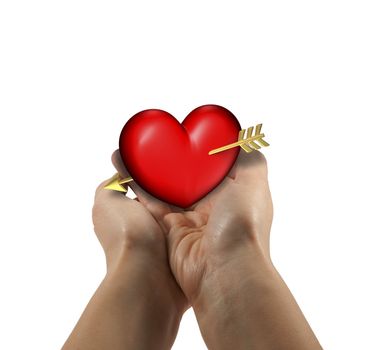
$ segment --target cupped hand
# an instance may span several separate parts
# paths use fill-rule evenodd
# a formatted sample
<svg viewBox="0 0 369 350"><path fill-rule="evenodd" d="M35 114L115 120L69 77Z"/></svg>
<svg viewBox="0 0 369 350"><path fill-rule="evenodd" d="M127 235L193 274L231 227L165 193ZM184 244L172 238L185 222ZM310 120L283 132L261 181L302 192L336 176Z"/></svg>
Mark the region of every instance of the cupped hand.
<svg viewBox="0 0 369 350"><path fill-rule="evenodd" d="M169 267L166 238L163 229L150 212L138 199L130 199L123 193L104 189L105 185L111 180L109 179L100 184L97 189L92 213L95 232L104 250L106 257L108 275L111 270L114 274L127 259L136 263L137 270L144 271L146 277L156 281L155 293L163 295L170 295L170 299L174 301L178 310L184 311L188 306L188 302L182 291L178 285ZM112 160L121 177L127 177L128 173L122 163L118 161L116 155L113 155ZM132 186L134 192L136 187Z"/></svg>
<svg viewBox="0 0 369 350"><path fill-rule="evenodd" d="M237 266L237 258L241 258L243 252L249 243L258 245L265 256L269 260L269 236L273 214L273 207L268 184L266 160L260 152L255 151L249 154L241 151L235 164L231 170L220 185L201 200L185 210L167 204L153 197L133 182L129 184L136 193L139 203L152 214L158 224L166 234L170 266L177 281L187 298L192 303L198 298L203 285L213 272L220 269L227 273ZM123 166L119 152L114 152L113 157L113 162L118 169Z"/></svg>

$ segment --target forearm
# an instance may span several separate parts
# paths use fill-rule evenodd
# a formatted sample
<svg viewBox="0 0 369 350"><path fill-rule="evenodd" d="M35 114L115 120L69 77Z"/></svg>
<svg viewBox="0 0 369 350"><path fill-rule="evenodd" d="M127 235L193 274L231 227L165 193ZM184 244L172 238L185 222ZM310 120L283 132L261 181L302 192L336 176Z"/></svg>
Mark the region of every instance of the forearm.
<svg viewBox="0 0 369 350"><path fill-rule="evenodd" d="M269 350L286 350L290 349L309 350L321 349L319 344L288 288L273 266L268 257L262 253L257 244L251 243L237 253L235 259L230 259L225 266L217 268L207 277L200 294L194 304L194 308L204 339L210 350L236 349Z"/></svg>
<svg viewBox="0 0 369 350"><path fill-rule="evenodd" d="M107 349L111 350L118 349L170 349L174 341L182 314L172 301L172 296L158 292L158 286L167 281L161 281L162 277L143 263L141 257L126 256L120 264L113 271L109 271L89 303L72 333L64 345L63 350L82 349L95 350Z"/></svg>

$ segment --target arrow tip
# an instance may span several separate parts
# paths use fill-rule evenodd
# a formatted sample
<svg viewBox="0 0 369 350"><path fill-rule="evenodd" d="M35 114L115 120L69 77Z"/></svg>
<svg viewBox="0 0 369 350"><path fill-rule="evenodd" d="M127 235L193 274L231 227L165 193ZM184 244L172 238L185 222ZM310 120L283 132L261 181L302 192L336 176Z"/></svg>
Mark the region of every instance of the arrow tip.
<svg viewBox="0 0 369 350"><path fill-rule="evenodd" d="M120 183L122 179L120 178L119 174L115 174L111 180L104 186L104 189L117 191L120 192L127 192L127 189Z"/></svg>

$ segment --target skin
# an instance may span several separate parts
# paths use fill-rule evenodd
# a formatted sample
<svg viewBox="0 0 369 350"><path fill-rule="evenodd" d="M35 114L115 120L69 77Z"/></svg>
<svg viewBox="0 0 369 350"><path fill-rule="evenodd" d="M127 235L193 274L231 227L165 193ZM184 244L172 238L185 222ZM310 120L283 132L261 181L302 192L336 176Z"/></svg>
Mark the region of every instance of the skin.
<svg viewBox="0 0 369 350"><path fill-rule="evenodd" d="M117 271L129 245L132 256L139 252L141 257L139 261L143 264L147 255L149 269L161 262L156 270L163 279L153 281L157 289L167 290L172 297L157 305L163 307L161 312L170 314L172 309L177 310L176 320L180 320L181 314L189 305L193 307L204 339L209 349L302 349L322 349L293 297L272 263L269 250L269 238L273 215L273 207L268 182L267 164L263 155L256 151L249 154L241 152L234 166L221 184L196 204L185 210L167 204L151 196L132 181L129 185L137 196L136 200L122 199L122 194L108 194L98 188L96 201L98 208L94 215L95 229L107 255L108 270ZM115 152L112 157L113 163L122 177L130 176L121 161L119 153ZM126 215L118 208L120 201L131 202L125 209ZM97 322L94 313L86 332ZM82 326L77 324L77 330L70 337L76 338ZM132 326L131 334L140 334L140 330ZM140 277L133 273L128 277L138 281ZM123 330L127 325L123 319L119 321ZM121 240L116 240L111 232L116 232ZM166 344L172 344L174 331ZM121 342L121 348L134 349ZM160 283L169 283L164 289ZM159 334L151 339L161 339ZM154 348L152 343L145 348ZM125 276L124 272L116 278ZM136 343L132 338L132 347ZM104 320L99 320L100 326ZM141 321L146 318L142 315Z"/></svg>
<svg viewBox="0 0 369 350"><path fill-rule="evenodd" d="M107 265L107 272L104 279L88 304L80 319L63 347L64 350L86 349L91 350L96 349L143 349L170 349L175 339L178 329L179 323L184 312L188 307L188 302L174 278L169 266L165 236L160 226L145 207L140 202L128 198L120 193L103 189L109 180L106 180L97 188L93 210L94 230L105 252Z"/></svg>

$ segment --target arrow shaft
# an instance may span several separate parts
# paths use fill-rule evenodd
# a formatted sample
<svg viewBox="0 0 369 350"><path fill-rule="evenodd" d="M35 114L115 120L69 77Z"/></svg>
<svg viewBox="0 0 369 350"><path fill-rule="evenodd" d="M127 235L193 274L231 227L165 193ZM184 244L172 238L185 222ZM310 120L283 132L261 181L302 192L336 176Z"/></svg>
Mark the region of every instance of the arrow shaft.
<svg viewBox="0 0 369 350"><path fill-rule="evenodd" d="M208 154L210 155L214 154L230 149L241 145L247 143L251 141L257 140L266 136L264 134L260 134L255 136L229 144L216 149L211 150Z"/></svg>

